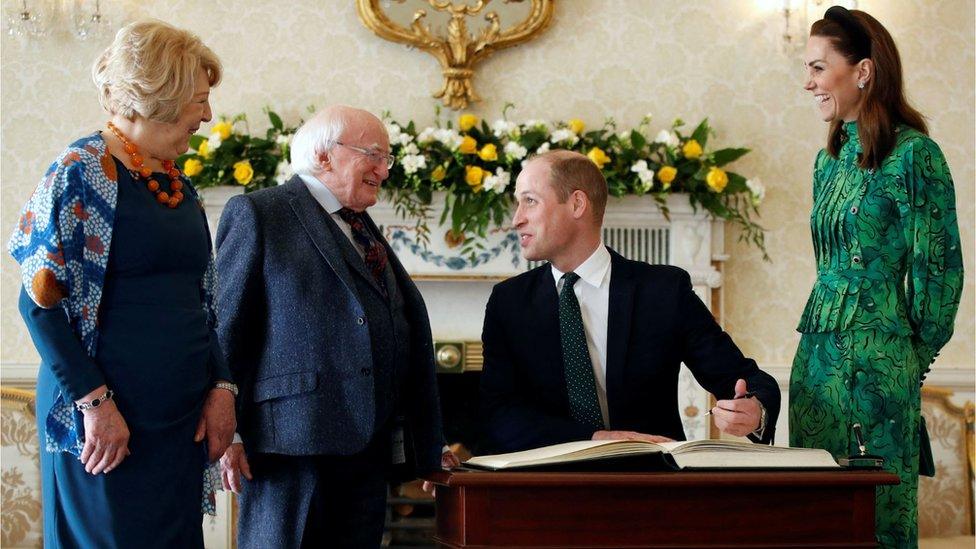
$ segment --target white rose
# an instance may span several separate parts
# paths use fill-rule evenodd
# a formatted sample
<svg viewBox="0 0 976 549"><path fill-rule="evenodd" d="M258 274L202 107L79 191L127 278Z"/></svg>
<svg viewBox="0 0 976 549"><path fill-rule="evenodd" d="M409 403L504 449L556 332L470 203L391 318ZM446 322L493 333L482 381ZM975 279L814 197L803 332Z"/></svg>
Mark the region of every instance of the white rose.
<svg viewBox="0 0 976 549"><path fill-rule="evenodd" d="M434 135L437 129L432 127L426 127L417 137L417 142L422 143L426 143L431 141L434 139Z"/></svg>
<svg viewBox="0 0 976 549"><path fill-rule="evenodd" d="M678 138L676 134L667 130L661 130L657 135L654 140L655 143L663 144L669 147L676 147L680 144L680 140Z"/></svg>
<svg viewBox="0 0 976 549"><path fill-rule="evenodd" d="M518 125L514 123L503 119L498 119L492 125L492 131L497 138L516 133L518 129Z"/></svg>
<svg viewBox="0 0 976 549"><path fill-rule="evenodd" d="M416 144L411 143L404 145L403 150L404 155L415 155L419 154L419 150Z"/></svg>
<svg viewBox="0 0 976 549"><path fill-rule="evenodd" d="M523 158L527 155L527 149L516 142L510 140L504 147L504 151L506 155L517 160L521 160Z"/></svg>
<svg viewBox="0 0 976 549"><path fill-rule="evenodd" d="M543 154L549 151L550 149L550 144L549 142L545 142L536 150L536 154Z"/></svg>
<svg viewBox="0 0 976 549"><path fill-rule="evenodd" d="M278 185L280 185L284 183L290 179L294 173L290 164L287 160L282 160L276 167L275 179Z"/></svg>
<svg viewBox="0 0 976 549"><path fill-rule="evenodd" d="M211 152L217 149L221 146L222 142L221 136L218 132L214 132L209 136L208 141L208 147Z"/></svg>
<svg viewBox="0 0 976 549"><path fill-rule="evenodd" d="M488 191L493 191L497 193L502 193L506 189L510 182L511 177L509 173L499 167L494 175L489 175L484 178L483 183L483 188Z"/></svg>
<svg viewBox="0 0 976 549"><path fill-rule="evenodd" d="M422 155L408 155L403 158L401 162L405 173L409 175L415 173L420 169L426 168L426 157Z"/></svg>
<svg viewBox="0 0 976 549"><path fill-rule="evenodd" d="M753 179L747 179L746 185L752 195L752 200L753 204L758 206L763 200L766 192L766 188L759 178L755 178Z"/></svg>
<svg viewBox="0 0 976 549"><path fill-rule="evenodd" d="M453 150L458 148L463 140L463 139L454 129L436 129L434 132L434 139L440 142L449 148Z"/></svg>
<svg viewBox="0 0 976 549"><path fill-rule="evenodd" d="M564 142L569 142L570 145L574 145L578 140L578 138L572 130L565 128L561 128L552 132L549 142L556 144Z"/></svg>
<svg viewBox="0 0 976 549"><path fill-rule="evenodd" d="M649 187L653 184L654 172L650 170L645 160L640 160L635 162L630 169L631 172L637 173L645 192L651 188Z"/></svg>

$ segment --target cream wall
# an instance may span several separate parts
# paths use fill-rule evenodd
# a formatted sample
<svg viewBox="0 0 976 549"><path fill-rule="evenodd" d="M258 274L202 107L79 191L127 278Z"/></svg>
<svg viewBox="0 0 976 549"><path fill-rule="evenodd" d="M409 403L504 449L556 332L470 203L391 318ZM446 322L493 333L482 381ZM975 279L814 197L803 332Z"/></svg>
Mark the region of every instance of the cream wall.
<svg viewBox="0 0 976 549"><path fill-rule="evenodd" d="M780 52L781 18L756 0L560 0L551 29L535 42L496 55L480 66L475 83L485 101L471 111L493 119L508 100L517 103L514 118L582 119L594 127L610 116L627 128L649 112L655 114L655 131L678 115L693 123L707 115L718 133L717 143L751 147L753 151L735 166L743 174L760 177L769 189L762 212L772 264L762 262L758 253L729 234L725 305L728 330L747 353L783 378L799 338L793 330L815 275L808 229L811 163L824 138L825 127L817 118L811 96L802 90L803 72L799 58ZM227 77L213 95L214 111L230 115L243 111L252 118L252 131L266 127L261 109L269 104L290 122L296 122L308 106L342 102L426 124L432 122L435 102L428 95L440 85L439 68L430 56L376 38L359 23L352 0L273 2L216 0L212 1L141 1L140 12L196 31L223 59ZM68 142L105 122L88 75L90 64L105 43L78 43L66 37L44 40L26 50L4 36L0 60L2 80L2 167L0 171L0 226L4 241L20 208L47 165ZM943 148L954 174L967 273L974 273L974 9L971 0L937 2L873 0L859 3L889 27L901 49L910 97L930 121L931 134ZM6 376L38 362L17 311L19 280L16 264L4 253L0 263L0 363ZM935 367L971 379L974 366L974 288L972 274L966 283L954 338ZM118 13L120 2L108 2L107 9ZM129 0L123 8L134 14L136 2Z"/></svg>

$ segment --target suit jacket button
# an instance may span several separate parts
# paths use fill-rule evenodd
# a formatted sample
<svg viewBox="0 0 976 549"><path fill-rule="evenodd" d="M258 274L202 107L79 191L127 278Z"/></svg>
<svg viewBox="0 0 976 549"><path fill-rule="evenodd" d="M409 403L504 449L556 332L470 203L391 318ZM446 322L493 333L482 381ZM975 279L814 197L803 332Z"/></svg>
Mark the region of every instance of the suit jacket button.
<svg viewBox="0 0 976 549"><path fill-rule="evenodd" d="M371 369L369 368L362 368L361 370L361 374L364 376L368 377L371 373Z"/></svg>
<svg viewBox="0 0 976 549"><path fill-rule="evenodd" d="M362 317L358 317L356 321L358 325L364 325L365 321L366 320Z"/></svg>

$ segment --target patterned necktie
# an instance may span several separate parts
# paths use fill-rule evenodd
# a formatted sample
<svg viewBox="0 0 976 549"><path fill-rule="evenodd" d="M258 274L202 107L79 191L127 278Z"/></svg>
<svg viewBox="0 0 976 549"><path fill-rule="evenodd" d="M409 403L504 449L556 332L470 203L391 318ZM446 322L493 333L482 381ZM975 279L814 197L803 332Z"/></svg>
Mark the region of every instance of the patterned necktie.
<svg viewBox="0 0 976 549"><path fill-rule="evenodd" d="M559 318L561 342L571 417L578 422L597 429L605 429L597 397L596 382L586 340L579 303L572 286L581 278L575 273L571 272L563 275L563 284L559 297Z"/></svg>
<svg viewBox="0 0 976 549"><path fill-rule="evenodd" d="M353 238L364 252L365 264L380 287L386 291L384 273L388 260L386 251L382 244L372 237L367 228L361 214L347 208L343 208L338 211L340 218L350 225Z"/></svg>

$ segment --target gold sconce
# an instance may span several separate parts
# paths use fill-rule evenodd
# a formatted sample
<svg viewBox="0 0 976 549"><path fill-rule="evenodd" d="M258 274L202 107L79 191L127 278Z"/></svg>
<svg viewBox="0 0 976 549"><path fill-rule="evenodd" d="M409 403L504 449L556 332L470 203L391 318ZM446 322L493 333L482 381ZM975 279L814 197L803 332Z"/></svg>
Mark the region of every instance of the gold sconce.
<svg viewBox="0 0 976 549"><path fill-rule="evenodd" d="M364 25L382 38L427 51L440 62L444 78L442 88L432 96L441 99L445 105L455 110L464 108L471 102L480 100L471 83L475 64L495 51L523 43L544 31L550 23L554 9L554 0L532 0L528 13L522 22L510 28L502 29L501 16L495 11L487 11L483 17L487 23L476 35L469 32L467 18L479 15L492 0L478 0L470 4L465 0L458 2L450 0L426 0L430 7L439 12L444 12L449 18L442 33L433 32L427 21L427 10L420 8L416 9L409 24L401 24L389 16L380 5L382 0L357 0L358 14ZM504 4L521 3L526 0L504 0ZM402 5L406 0L391 0ZM393 7L389 0L385 4Z"/></svg>
<svg viewBox="0 0 976 549"><path fill-rule="evenodd" d="M821 18L826 9L833 5L840 5L848 9L857 9L858 0L761 0L761 3L779 11L783 21L782 46L784 52L791 55L803 50L806 44L810 24Z"/></svg>

